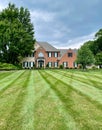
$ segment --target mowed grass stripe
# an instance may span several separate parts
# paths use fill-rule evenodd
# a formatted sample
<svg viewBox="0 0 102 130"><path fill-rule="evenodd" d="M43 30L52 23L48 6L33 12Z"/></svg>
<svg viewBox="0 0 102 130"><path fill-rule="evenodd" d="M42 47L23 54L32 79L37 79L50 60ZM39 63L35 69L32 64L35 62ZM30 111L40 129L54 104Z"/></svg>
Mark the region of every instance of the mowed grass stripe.
<svg viewBox="0 0 102 130"><path fill-rule="evenodd" d="M37 70L36 72L35 70L34 75L34 89L36 96L35 97L35 101L34 99L35 105L45 94L46 96L46 94L49 90L51 88L47 87L46 86L45 82Z"/></svg>
<svg viewBox="0 0 102 130"><path fill-rule="evenodd" d="M20 93L22 89L22 85L23 86L26 79L25 77L28 75L28 72L25 71L21 77L18 78L20 79L18 79L14 82L13 83L11 86L2 93L0 95L0 124L1 122L0 126L0 130L4 129L6 125L7 119L9 118L12 108L12 106L13 108L16 100L16 99Z"/></svg>
<svg viewBox="0 0 102 130"><path fill-rule="evenodd" d="M60 105L58 107L58 111L61 112L59 113L63 115L63 119L66 125L68 130L75 130L79 129L79 125L75 122L74 117L74 115L78 114L76 112L72 110L70 112L70 103L73 102L69 99L67 98L71 96L72 95L70 95L72 91L71 89L66 87L66 84L63 83L58 80L55 80L57 79L50 76L45 72L43 71L39 71L45 81L49 84L51 89L55 94L53 94L55 99L57 99L60 101L57 101L57 103L60 102ZM60 88L60 85L63 89L62 91L58 88ZM68 100L67 104L66 101L66 100ZM69 110L67 108L68 106ZM67 93L67 97L66 95Z"/></svg>
<svg viewBox="0 0 102 130"><path fill-rule="evenodd" d="M33 130L40 130L38 129L44 130L48 129L48 130L52 129L57 130L92 130L98 130L102 129L102 108L101 110L96 107L95 100L94 101L90 101L85 97L89 97L78 90L72 87L71 84L73 82L78 82L78 80L74 78L74 73L68 72L70 76L68 77L60 73L57 76L55 71L51 72L46 70L44 71L33 71L27 70L25 71L21 71L25 73L23 73L18 77L10 84L2 92L0 96L0 130ZM86 79L88 79L87 73L85 71L84 76L81 72L80 77L80 78L83 76L82 80L86 75ZM91 86L95 87L91 83L90 87ZM81 84L81 80L80 79L79 84ZM63 80L66 79L67 83ZM90 74L89 76L89 81L90 79ZM87 84L86 82L86 86L87 88ZM96 75L98 75L97 72ZM101 80L100 76L99 77ZM33 86L34 83L34 88Z"/></svg>
<svg viewBox="0 0 102 130"><path fill-rule="evenodd" d="M1 71L0 74L0 81L6 77L12 74L13 73L15 72L11 71Z"/></svg>
<svg viewBox="0 0 102 130"><path fill-rule="evenodd" d="M57 79L61 80L62 78L62 82L66 83L68 85L77 91L78 91L90 98L92 101L96 101L98 103L102 105L102 91L101 91L95 87L93 86L91 86L87 84L80 82L79 81L74 79L75 78L69 78L63 75L57 73L53 71L46 71L46 72L56 78L57 76Z"/></svg>
<svg viewBox="0 0 102 130"><path fill-rule="evenodd" d="M99 72L96 72L96 74L91 73L90 75L90 72L81 72L80 74L76 72L75 74L74 72L74 75L79 81L82 80L81 82L86 82L84 83L89 84L101 90L102 90L102 75L99 75Z"/></svg>
<svg viewBox="0 0 102 130"><path fill-rule="evenodd" d="M22 126L21 130L34 130L34 102L35 96L34 79L35 81L34 76L35 75L34 71L29 72L31 73L29 78L27 86L26 95L23 102L21 111L20 116L23 117L22 122Z"/></svg>
<svg viewBox="0 0 102 130"><path fill-rule="evenodd" d="M17 75L20 74L18 73L23 71L24 70L20 70L18 71L13 71L12 74L10 70L10 76L9 74L8 76L3 78L3 79L0 80L0 83L2 83L6 81L6 82L9 81L9 80L14 78L16 74ZM9 73L9 72L5 72L8 73Z"/></svg>
<svg viewBox="0 0 102 130"><path fill-rule="evenodd" d="M83 96L74 91L70 88L71 87L67 85L62 82L56 78L52 76L47 73L45 72L47 71L40 71L41 74L44 78L51 86L51 87L55 92L60 99L63 103L63 106L65 106L67 112L71 114L70 115L74 118L77 123L77 127L78 126L80 130L82 129L83 130L83 129L87 130L92 129L94 130L102 128L101 127L102 111L95 106Z"/></svg>
<svg viewBox="0 0 102 130"><path fill-rule="evenodd" d="M71 78L78 81L78 82L82 82L89 85L97 88L101 90L102 90L102 76L96 78L96 75L94 78L93 75L89 75L85 72L81 72L79 75L78 71L73 72L72 70L71 72L69 71L70 72L61 70L60 71L58 70L52 70L55 72L60 74L69 78Z"/></svg>
<svg viewBox="0 0 102 130"><path fill-rule="evenodd" d="M24 114L22 117L21 111L25 100L25 98L27 94L27 87L29 79L31 72L32 71L26 71L26 75L25 73L24 77L22 77L22 82L20 86L21 89L20 89L18 94L15 100L15 102L13 102L12 108L10 110L8 117L6 119L6 126L5 124L6 127L2 130L22 130L22 121L24 120L24 116L23 118Z"/></svg>
<svg viewBox="0 0 102 130"><path fill-rule="evenodd" d="M41 79L37 85L36 83L36 87L39 87L39 83L41 84L44 89L45 87L47 91L45 91L44 95L42 95L40 99L36 101L35 99L35 103L35 129L37 130L41 129L43 130L47 129L49 130L51 129L58 130L56 129L60 130L64 129L67 130L65 129L77 130L77 127L75 122L69 113L67 113L63 103L60 100L58 96L57 94L56 96L55 90L54 92L52 88L51 90L51 86L41 74L40 76L37 70L36 73L36 77L40 79ZM42 87L41 90L42 92Z"/></svg>
<svg viewBox="0 0 102 130"><path fill-rule="evenodd" d="M67 73L71 76L69 77L67 77L61 74L59 74L60 80L61 78L63 82L70 85L72 87L73 87L74 90L79 92L79 93L87 98L87 100L89 100L99 108L102 109L102 104L98 102L101 101L102 103L100 96L102 96L101 92L102 93L100 89L96 88L94 88L95 86L87 84L88 80L87 82L83 84L84 83L79 80L76 80L74 77L74 73L70 71L70 72ZM84 74L83 73L85 72L78 72L81 73L80 75L80 79L82 74L82 78ZM53 75L55 75L54 71L52 71ZM100 100L97 100L97 96L98 98ZM58 73L57 71L56 75ZM90 79L91 78L87 79L90 80ZM94 94L93 92L94 89ZM82 87L82 91L81 89ZM86 95L85 93L86 91ZM97 93L98 91L99 93ZM86 73L87 75L87 72ZM73 85L74 84L76 85ZM91 95L93 96L90 96Z"/></svg>
<svg viewBox="0 0 102 130"><path fill-rule="evenodd" d="M12 78L11 81L13 82L7 83L7 85L2 86L0 90L0 95L1 97L2 93L5 93L3 92L10 88L11 89L12 89L11 86L13 87L15 87L11 85L16 83L14 82L17 82L17 79L20 83L20 78L24 75L25 71L23 71L17 75L16 76L13 80ZM15 80L15 78L16 78L16 79ZM2 83L2 85L3 85L3 84Z"/></svg>
<svg viewBox="0 0 102 130"><path fill-rule="evenodd" d="M1 80L0 81L0 91L6 87L14 82L15 82L15 80L25 71L18 71L8 76Z"/></svg>

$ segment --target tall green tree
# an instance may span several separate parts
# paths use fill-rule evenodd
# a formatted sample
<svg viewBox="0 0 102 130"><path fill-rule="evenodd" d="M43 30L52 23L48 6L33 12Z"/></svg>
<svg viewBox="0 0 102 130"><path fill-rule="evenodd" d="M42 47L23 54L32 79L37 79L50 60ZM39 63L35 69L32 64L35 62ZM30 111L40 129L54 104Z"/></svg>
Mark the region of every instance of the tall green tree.
<svg viewBox="0 0 102 130"><path fill-rule="evenodd" d="M77 63L82 65L83 67L84 70L86 67L86 65L90 65L90 64L94 63L95 60L94 59L93 53L91 51L86 45L85 45L81 46L82 47L78 50L77 59Z"/></svg>
<svg viewBox="0 0 102 130"><path fill-rule="evenodd" d="M8 63L17 64L22 59L20 58L24 57L26 53L27 54L31 53L32 48L33 49L35 41L34 36L34 28L32 23L31 22L30 13L28 9L24 9L23 7L18 8L13 4L9 3L8 7L6 8L0 12L0 56L1 60Z"/></svg>
<svg viewBox="0 0 102 130"><path fill-rule="evenodd" d="M100 29L95 35L96 39L95 42L97 43L98 49L97 53L102 52L102 29Z"/></svg>
<svg viewBox="0 0 102 130"><path fill-rule="evenodd" d="M102 52L98 53L97 53L95 57L96 61L96 65L97 65L101 66L99 67L102 68Z"/></svg>
<svg viewBox="0 0 102 130"><path fill-rule="evenodd" d="M96 40L92 41L88 41L84 43L84 46L86 46L91 50L94 55L96 55L99 50L99 47L97 42L96 41Z"/></svg>

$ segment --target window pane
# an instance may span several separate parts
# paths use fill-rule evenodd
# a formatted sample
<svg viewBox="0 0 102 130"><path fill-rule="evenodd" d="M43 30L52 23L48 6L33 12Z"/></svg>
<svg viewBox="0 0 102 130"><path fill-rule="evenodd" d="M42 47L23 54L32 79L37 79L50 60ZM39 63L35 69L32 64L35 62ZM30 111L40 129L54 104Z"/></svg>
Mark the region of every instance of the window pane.
<svg viewBox="0 0 102 130"><path fill-rule="evenodd" d="M58 63L56 61L55 63L55 67L58 67Z"/></svg>
<svg viewBox="0 0 102 130"><path fill-rule="evenodd" d="M68 66L68 62L63 62L63 66L66 68Z"/></svg>
<svg viewBox="0 0 102 130"><path fill-rule="evenodd" d="M40 52L38 55L38 57L44 57L44 54Z"/></svg>
<svg viewBox="0 0 102 130"><path fill-rule="evenodd" d="M49 52L48 55L48 57L51 57L51 52Z"/></svg>
<svg viewBox="0 0 102 130"><path fill-rule="evenodd" d="M31 62L31 67L33 67L33 62Z"/></svg>
<svg viewBox="0 0 102 130"><path fill-rule="evenodd" d="M25 67L28 67L28 62L25 62Z"/></svg>
<svg viewBox="0 0 102 130"><path fill-rule="evenodd" d="M50 62L48 63L49 67L52 67L52 62Z"/></svg>
<svg viewBox="0 0 102 130"><path fill-rule="evenodd" d="M77 63L75 62L73 62L73 66L76 67L77 67Z"/></svg>
<svg viewBox="0 0 102 130"><path fill-rule="evenodd" d="M68 57L72 57L72 53L68 53Z"/></svg>
<svg viewBox="0 0 102 130"><path fill-rule="evenodd" d="M34 52L32 52L31 57L34 57Z"/></svg>
<svg viewBox="0 0 102 130"><path fill-rule="evenodd" d="M66 62L64 62L64 67L66 67Z"/></svg>
<svg viewBox="0 0 102 130"><path fill-rule="evenodd" d="M31 67L31 62L28 62L28 67Z"/></svg>
<svg viewBox="0 0 102 130"><path fill-rule="evenodd" d="M25 62L23 62L23 67L25 67Z"/></svg>
<svg viewBox="0 0 102 130"><path fill-rule="evenodd" d="M55 52L55 57L59 57L58 56L57 54L59 53Z"/></svg>

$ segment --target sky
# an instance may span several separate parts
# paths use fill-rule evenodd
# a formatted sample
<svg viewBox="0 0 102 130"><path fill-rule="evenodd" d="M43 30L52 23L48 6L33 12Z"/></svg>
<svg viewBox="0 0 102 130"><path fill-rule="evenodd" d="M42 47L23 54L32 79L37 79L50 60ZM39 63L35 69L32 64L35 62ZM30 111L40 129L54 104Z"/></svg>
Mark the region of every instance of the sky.
<svg viewBox="0 0 102 130"><path fill-rule="evenodd" d="M57 48L80 48L81 45L87 41L95 39L94 38L95 34L98 30L102 28L102 0L9 0L0 0L0 11L2 11L2 9L6 8L9 2L15 4L17 8L22 6L30 11L31 17L31 21L34 25L35 37L37 41L41 41L50 43L52 45Z"/></svg>

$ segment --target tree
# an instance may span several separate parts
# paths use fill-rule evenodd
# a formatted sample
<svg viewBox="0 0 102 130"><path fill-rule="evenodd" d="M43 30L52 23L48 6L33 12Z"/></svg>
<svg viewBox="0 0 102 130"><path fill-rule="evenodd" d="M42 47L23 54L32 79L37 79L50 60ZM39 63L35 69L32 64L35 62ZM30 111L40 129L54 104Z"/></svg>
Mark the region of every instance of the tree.
<svg viewBox="0 0 102 130"><path fill-rule="evenodd" d="M102 50L102 29L101 29L95 34L96 40L96 42L98 46L98 50L97 53L101 52Z"/></svg>
<svg viewBox="0 0 102 130"><path fill-rule="evenodd" d="M84 46L86 46L91 50L94 55L96 55L99 50L98 43L97 44L96 40L92 41L88 41L84 43Z"/></svg>
<svg viewBox="0 0 102 130"><path fill-rule="evenodd" d="M22 7L18 8L13 4L11 4L9 3L8 7L0 12L0 56L1 60L8 63L17 64L21 59L21 58L25 56L25 54L30 54L32 49L33 49L35 41L34 36L34 28L32 22L31 24L30 13L28 10L29 9L25 9Z"/></svg>
<svg viewBox="0 0 102 130"><path fill-rule="evenodd" d="M78 53L77 58L77 62L81 64L82 64L83 68L85 68L87 64L90 64L95 62L95 64L100 66L101 68L102 64L102 29L100 29L95 35L95 39L92 41L88 41L85 43L84 44L79 50ZM95 56L95 60L94 58Z"/></svg>
<svg viewBox="0 0 102 130"><path fill-rule="evenodd" d="M83 67L84 70L86 68L86 64L87 65L94 63L95 60L94 59L93 53L91 51L86 45L85 45L81 46L82 47L78 50L77 59L77 63L82 65Z"/></svg>
<svg viewBox="0 0 102 130"><path fill-rule="evenodd" d="M100 29L95 35L95 36L97 39L101 37L102 37L102 29Z"/></svg>
<svg viewBox="0 0 102 130"><path fill-rule="evenodd" d="M96 65L97 65L101 66L99 67L102 68L102 52L98 53L97 53L95 57L96 61Z"/></svg>

